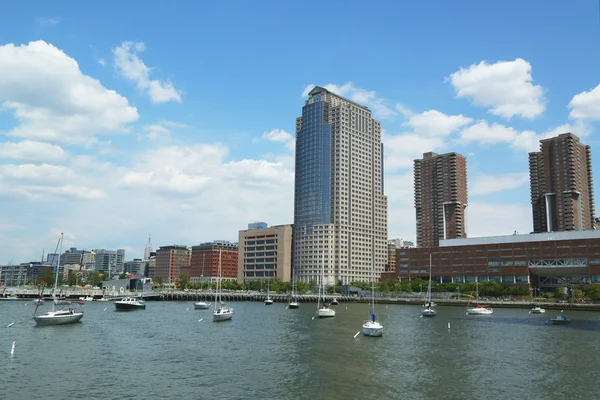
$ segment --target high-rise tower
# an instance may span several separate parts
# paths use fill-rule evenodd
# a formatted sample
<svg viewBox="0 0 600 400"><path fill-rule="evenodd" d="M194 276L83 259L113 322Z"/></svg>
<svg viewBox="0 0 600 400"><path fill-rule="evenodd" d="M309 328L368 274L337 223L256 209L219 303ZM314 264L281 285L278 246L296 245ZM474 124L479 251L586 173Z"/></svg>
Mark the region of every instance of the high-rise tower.
<svg viewBox="0 0 600 400"><path fill-rule="evenodd" d="M146 261L150 259L150 254L151 254L153 249L152 246L151 242L151 238L149 235L149 239L147 244L145 247L144 256L144 260Z"/></svg>
<svg viewBox="0 0 600 400"><path fill-rule="evenodd" d="M302 116L296 119L295 193L293 247L293 277L304 282L318 281L324 266L324 281L326 285L371 280L373 263L377 274L384 271L387 260L387 199L383 192L383 151L380 122L373 119L368 108L336 95L321 87L315 87L310 91L308 99L302 109Z"/></svg>
<svg viewBox="0 0 600 400"><path fill-rule="evenodd" d="M466 208L468 204L467 189L466 158L458 153L437 154L430 152L424 154L422 159L414 160L414 177L417 238L417 247L424 247L438 246L441 239L467 238L466 219Z"/></svg>
<svg viewBox="0 0 600 400"><path fill-rule="evenodd" d="M540 141L540 152L533 152L529 154L529 164L534 233L594 229L594 203L590 146L583 145L577 136L571 133L565 133L558 136Z"/></svg>

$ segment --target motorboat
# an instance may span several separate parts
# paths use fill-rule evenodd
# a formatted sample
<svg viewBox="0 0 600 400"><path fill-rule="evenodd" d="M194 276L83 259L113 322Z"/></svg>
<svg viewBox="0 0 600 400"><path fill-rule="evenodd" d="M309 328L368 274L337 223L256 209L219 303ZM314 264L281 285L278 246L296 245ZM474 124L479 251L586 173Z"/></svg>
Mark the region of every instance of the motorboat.
<svg viewBox="0 0 600 400"><path fill-rule="evenodd" d="M541 306L534 306L530 311L531 314L540 314L545 313L546 310L545 309L540 307Z"/></svg>
<svg viewBox="0 0 600 400"><path fill-rule="evenodd" d="M570 320L566 317L563 315L560 315L553 317L548 320L551 324L556 325L566 325L570 323Z"/></svg>
<svg viewBox="0 0 600 400"><path fill-rule="evenodd" d="M194 304L194 308L197 309L209 309L212 304L213 303L209 303L202 301L198 302L195 302Z"/></svg>
<svg viewBox="0 0 600 400"><path fill-rule="evenodd" d="M119 300L115 302L115 307L117 311L130 311L139 309L144 310L146 307L145 301L140 299L130 297L126 297Z"/></svg>
<svg viewBox="0 0 600 400"><path fill-rule="evenodd" d="M86 301L94 301L94 297L92 296L87 296L85 297L80 297L79 300Z"/></svg>
<svg viewBox="0 0 600 400"><path fill-rule="evenodd" d="M467 309L467 314L470 315L489 315L493 314L493 309L485 306L483 305L477 305L476 307L470 308Z"/></svg>

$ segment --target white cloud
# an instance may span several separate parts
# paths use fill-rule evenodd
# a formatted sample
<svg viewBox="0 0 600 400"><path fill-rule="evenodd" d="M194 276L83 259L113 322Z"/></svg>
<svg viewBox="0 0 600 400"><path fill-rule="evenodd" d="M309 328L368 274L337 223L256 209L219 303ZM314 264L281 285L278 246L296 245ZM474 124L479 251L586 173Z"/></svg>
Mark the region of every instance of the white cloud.
<svg viewBox="0 0 600 400"><path fill-rule="evenodd" d="M55 25L59 23L60 21L60 17L56 16L58 17L42 18L37 18L37 23L41 25Z"/></svg>
<svg viewBox="0 0 600 400"><path fill-rule="evenodd" d="M97 60L100 65L105 66L106 64L106 60L102 58L100 58Z"/></svg>
<svg viewBox="0 0 600 400"><path fill-rule="evenodd" d="M332 84L323 85L322 87L338 95L365 106L371 109L375 118L385 119L390 118L398 113L384 104L384 100L377 97L376 92L354 86L353 82L347 82L342 85ZM302 97L306 97L308 94L315 86L314 84L308 84L303 91Z"/></svg>
<svg viewBox="0 0 600 400"><path fill-rule="evenodd" d="M472 119L461 115L455 115L449 116L436 110L429 110L417 115L412 115L406 124L412 127L416 133L422 134L428 136L445 136L454 132L464 126L472 122Z"/></svg>
<svg viewBox="0 0 600 400"><path fill-rule="evenodd" d="M270 131L263 133L262 138L269 141L283 143L288 150L293 151L295 150L295 137L289 133L283 130L279 129L274 129Z"/></svg>
<svg viewBox="0 0 600 400"><path fill-rule="evenodd" d="M0 46L0 100L4 109L12 113L20 125L9 131L6 135L34 140L64 143L84 143L95 135L123 133L127 131L127 125L137 120L139 116L135 107L129 106L127 99L112 90L105 89L98 80L82 74L76 61L57 48L43 41L36 41L25 45L17 46L10 44Z"/></svg>
<svg viewBox="0 0 600 400"><path fill-rule="evenodd" d="M157 141L165 144L171 141L172 139L171 133L170 129L166 127L161 124L150 124L152 125L147 125L142 128L145 133L144 137L152 141L157 142Z"/></svg>
<svg viewBox="0 0 600 400"><path fill-rule="evenodd" d="M573 97L568 106L571 110L569 115L571 118L595 120L600 120L600 84L590 91L585 91L578 94Z"/></svg>
<svg viewBox="0 0 600 400"><path fill-rule="evenodd" d="M395 135L383 135L384 151L384 167L387 172L392 172L400 169L412 167L414 159L421 158L424 153L432 151L439 151L445 148L445 144L444 139L440 137L427 137L412 133L406 133Z"/></svg>
<svg viewBox="0 0 600 400"><path fill-rule="evenodd" d="M17 143L9 142L0 143L0 158L36 162L60 162L65 160L68 156L68 155L61 147L41 142L25 140Z"/></svg>
<svg viewBox="0 0 600 400"><path fill-rule="evenodd" d="M479 122L463 129L460 133L460 138L466 141L476 142L484 144L511 143L519 134L519 132L512 128L496 123L494 123L490 126L487 121L479 121Z"/></svg>
<svg viewBox="0 0 600 400"><path fill-rule="evenodd" d="M479 237L503 235L508 235L512 234L516 231L521 234L530 233L532 230L532 214L531 207L523 204L511 203L492 203L488 201L470 201L467 210L467 219L468 223L467 232L468 237Z"/></svg>
<svg viewBox="0 0 600 400"><path fill-rule="evenodd" d="M468 184L469 188L469 195L472 196L484 195L493 193L502 192L518 188L529 183L529 172L522 172L520 173L510 173L497 175L497 174L492 175L481 173L476 174Z"/></svg>
<svg viewBox="0 0 600 400"><path fill-rule="evenodd" d="M181 102L181 92L175 89L171 82L162 82L158 80L150 80L150 74L151 68L147 67L137 54L145 50L145 46L143 43L123 42L121 45L113 50L114 58L114 65L117 71L125 78L136 83L137 87L141 90L147 91L150 98L153 103L161 103L171 101Z"/></svg>
<svg viewBox="0 0 600 400"><path fill-rule="evenodd" d="M396 110L402 114L405 118L409 118L413 116L415 114L410 109L401 104L396 104L395 107Z"/></svg>
<svg viewBox="0 0 600 400"><path fill-rule="evenodd" d="M516 115L531 119L544 113L546 101L543 88L539 85L532 85L531 64L525 60L518 58L513 61L500 61L494 64L488 64L484 61L459 70L451 75L448 79L454 87L458 98L470 98L476 106L489 107L491 113L506 118L510 118Z"/></svg>

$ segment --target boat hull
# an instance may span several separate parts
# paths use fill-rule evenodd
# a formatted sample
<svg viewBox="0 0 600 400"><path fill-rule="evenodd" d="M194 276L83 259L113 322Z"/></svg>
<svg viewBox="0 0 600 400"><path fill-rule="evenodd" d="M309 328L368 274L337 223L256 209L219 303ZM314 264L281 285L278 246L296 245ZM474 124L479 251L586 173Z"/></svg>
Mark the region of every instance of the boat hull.
<svg viewBox="0 0 600 400"><path fill-rule="evenodd" d="M470 308L472 309L467 309L467 314L472 315L489 315L493 314L493 309L483 308Z"/></svg>
<svg viewBox="0 0 600 400"><path fill-rule="evenodd" d="M545 313L545 309L532 309L530 312L530 313L535 314L540 314Z"/></svg>
<svg viewBox="0 0 600 400"><path fill-rule="evenodd" d="M273 304L273 300L271 299L267 300L265 300L264 303L266 305L271 305Z"/></svg>
<svg viewBox="0 0 600 400"><path fill-rule="evenodd" d="M216 322L220 322L224 321L231 320L233 315L233 311L232 309L228 309L226 310L215 310L213 313L213 321Z"/></svg>
<svg viewBox="0 0 600 400"><path fill-rule="evenodd" d="M333 310L329 308L322 308L318 310L318 317L321 318L328 318L335 317L335 310Z"/></svg>
<svg viewBox="0 0 600 400"><path fill-rule="evenodd" d="M199 302L198 303L194 303L194 308L197 309L209 309L211 305L211 303Z"/></svg>
<svg viewBox="0 0 600 400"><path fill-rule="evenodd" d="M427 308L429 309L423 309L421 313L423 317L432 317L436 316L437 312L435 310L431 309Z"/></svg>
<svg viewBox="0 0 600 400"><path fill-rule="evenodd" d="M383 335L384 328L383 327L380 323L371 321L368 321L363 324L362 330L362 334L365 336L375 337L379 337Z"/></svg>
<svg viewBox="0 0 600 400"><path fill-rule="evenodd" d="M56 315L51 314L53 313L43 314L45 315L34 316L34 320L38 326L43 326L62 325L75 323L80 322L83 316L83 312L73 312L72 314Z"/></svg>
<svg viewBox="0 0 600 400"><path fill-rule="evenodd" d="M288 308L291 309L298 309L300 307L299 303L295 302L291 302L293 303L289 303Z"/></svg>
<svg viewBox="0 0 600 400"><path fill-rule="evenodd" d="M145 304L129 304L115 303L115 307L117 311L128 311L141 310L145 310L146 306Z"/></svg>

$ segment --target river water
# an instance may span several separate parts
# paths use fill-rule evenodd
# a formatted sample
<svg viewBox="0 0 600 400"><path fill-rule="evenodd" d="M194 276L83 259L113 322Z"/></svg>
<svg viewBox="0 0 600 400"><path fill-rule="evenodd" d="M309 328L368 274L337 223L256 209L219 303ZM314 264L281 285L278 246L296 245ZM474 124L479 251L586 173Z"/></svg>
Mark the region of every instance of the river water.
<svg viewBox="0 0 600 400"><path fill-rule="evenodd" d="M438 316L432 319L420 318L420 307L405 305L377 305L377 314L386 331L382 338L354 337L368 315L368 304L339 304L334 319L311 319L317 304L303 304L299 310L287 310L285 304L229 303L234 309L233 321L213 323L211 310L194 310L192 302L147 302L147 309L131 312L115 312L113 303L87 302L83 322L73 325L37 328L31 316L34 306L31 302L0 302L0 399L217 399L477 399L549 399L553 398L588 399L599 398L600 313L564 311L573 322L566 326L546 325L546 320L558 312L549 310L545 315L530 315L527 310L497 308L492 316L466 316L463 307L438 307ZM15 352L11 357L12 341L16 341Z"/></svg>

